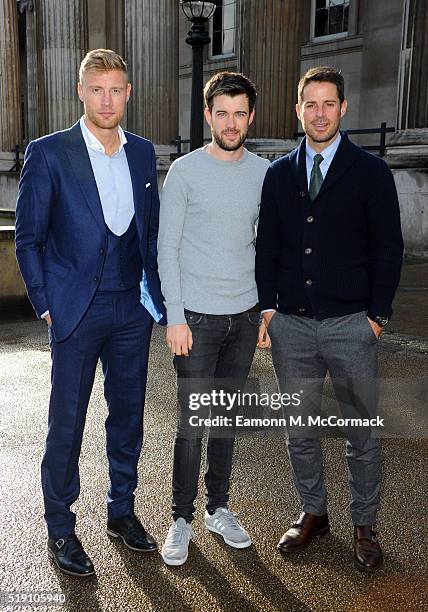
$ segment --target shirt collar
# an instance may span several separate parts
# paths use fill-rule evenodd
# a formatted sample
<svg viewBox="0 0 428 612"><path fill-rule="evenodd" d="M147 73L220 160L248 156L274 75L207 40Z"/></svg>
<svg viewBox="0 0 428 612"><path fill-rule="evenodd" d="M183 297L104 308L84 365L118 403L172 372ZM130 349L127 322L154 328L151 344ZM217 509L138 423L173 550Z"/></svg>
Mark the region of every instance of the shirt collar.
<svg viewBox="0 0 428 612"><path fill-rule="evenodd" d="M92 132L88 128L84 120L84 116L82 116L80 120L80 125L83 137L87 148L92 150L101 152L105 154L105 148ZM118 132L120 143L119 150L115 153L120 153L123 147L127 142L127 140L124 132L120 125L118 127Z"/></svg>
<svg viewBox="0 0 428 612"><path fill-rule="evenodd" d="M321 152L324 161L330 164L332 160L342 139L340 130L336 139L327 147ZM317 153L311 148L306 139L306 155L308 160L312 163L314 158Z"/></svg>

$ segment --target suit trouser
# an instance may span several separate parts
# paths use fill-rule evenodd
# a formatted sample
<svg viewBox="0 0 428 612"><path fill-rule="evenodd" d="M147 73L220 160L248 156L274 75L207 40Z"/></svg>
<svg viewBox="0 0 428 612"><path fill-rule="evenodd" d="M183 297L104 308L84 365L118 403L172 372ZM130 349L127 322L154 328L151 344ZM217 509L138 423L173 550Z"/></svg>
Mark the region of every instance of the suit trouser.
<svg viewBox="0 0 428 612"><path fill-rule="evenodd" d="M98 360L101 360L104 376L104 393L108 408L108 415L105 423L107 451L109 465L110 487L107 498L108 517L117 518L133 512L134 492L137 485L137 467L143 439L143 417L149 345L153 320L139 301L139 286L129 291L97 293L82 320L69 338L62 342L51 341L52 369L51 379L52 385L49 409L48 433L41 470L46 519L49 536L58 539L74 531L76 517L69 507L77 500L80 490L79 468L78 464L87 410Z"/></svg>
<svg viewBox="0 0 428 612"><path fill-rule="evenodd" d="M236 409L228 411L226 405L205 405L194 411L190 407L189 399L192 394L199 394L222 390L226 392L235 392L243 389L251 366L256 346L260 316L259 312L246 312L234 315L207 315L184 311L193 336L193 347L189 356L175 356L178 391L178 425L174 447L173 486L173 520L183 517L189 524L193 519L195 508L194 503L198 490L198 481L200 470L202 438L205 426L189 427L189 418L194 417L205 418L219 416L230 418L234 424L230 427L210 427L208 432L207 451L207 466L205 476L207 503L206 508L211 514L219 507L227 507L235 436L235 421Z"/></svg>
<svg viewBox="0 0 428 612"><path fill-rule="evenodd" d="M292 315L274 314L268 329L272 340L272 355L276 375L281 392L302 393L300 406L286 409L288 417L301 415L306 419L320 414L324 379L329 372L342 417L355 419L375 417L377 404L377 363L378 341L367 319L365 311L350 315L325 319L321 321ZM351 499L350 509L354 525L371 525L375 523L379 500L381 481L381 448L379 439L374 436L370 428L350 426L344 429ZM304 511L317 515L327 513L327 497L323 476L323 466L319 431L313 426L308 435L308 427L291 426L288 418L288 449L295 483Z"/></svg>

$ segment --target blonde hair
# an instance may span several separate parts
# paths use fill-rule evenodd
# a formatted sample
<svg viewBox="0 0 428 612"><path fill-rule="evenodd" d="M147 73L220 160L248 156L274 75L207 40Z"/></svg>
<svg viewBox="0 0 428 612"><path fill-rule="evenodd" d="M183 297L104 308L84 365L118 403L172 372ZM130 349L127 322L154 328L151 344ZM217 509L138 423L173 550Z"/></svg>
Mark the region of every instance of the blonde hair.
<svg viewBox="0 0 428 612"><path fill-rule="evenodd" d="M89 51L81 62L79 72L79 81L81 84L85 73L91 71L96 71L103 72L113 70L122 70L126 76L127 74L127 67L126 63L120 55L109 49L94 49L96 50Z"/></svg>

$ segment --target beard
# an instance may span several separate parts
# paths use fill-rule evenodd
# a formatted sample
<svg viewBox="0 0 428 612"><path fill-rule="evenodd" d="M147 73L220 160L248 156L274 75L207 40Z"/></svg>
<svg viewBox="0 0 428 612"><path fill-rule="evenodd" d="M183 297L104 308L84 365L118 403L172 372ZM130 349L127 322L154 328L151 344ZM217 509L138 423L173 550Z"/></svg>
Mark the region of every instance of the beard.
<svg viewBox="0 0 428 612"><path fill-rule="evenodd" d="M101 129L113 129L117 127L120 123L123 116L118 115L116 114L109 118L104 118L100 117L94 112L90 112L86 111L86 115L91 122L97 127Z"/></svg>
<svg viewBox="0 0 428 612"><path fill-rule="evenodd" d="M241 133L239 139L234 142L227 142L223 139L222 135L214 130L212 130L212 135L217 145L222 149L226 151L235 151L239 149L244 143L247 137L248 131Z"/></svg>
<svg viewBox="0 0 428 612"><path fill-rule="evenodd" d="M315 128L310 127L305 131L312 141L318 143L322 143L327 142L333 139L336 135L339 130L340 126L339 122L329 126L328 131L321 135L317 132Z"/></svg>

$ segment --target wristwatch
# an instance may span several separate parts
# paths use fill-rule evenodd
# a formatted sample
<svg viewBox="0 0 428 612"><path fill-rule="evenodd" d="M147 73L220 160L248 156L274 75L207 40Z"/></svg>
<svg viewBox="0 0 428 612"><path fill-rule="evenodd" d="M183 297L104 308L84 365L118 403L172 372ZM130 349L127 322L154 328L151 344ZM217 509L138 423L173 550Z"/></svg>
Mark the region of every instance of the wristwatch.
<svg viewBox="0 0 428 612"><path fill-rule="evenodd" d="M378 326L383 327L384 327L389 323L389 319L390 318L379 315L374 316L368 313L367 315L369 319L370 319L375 322Z"/></svg>

